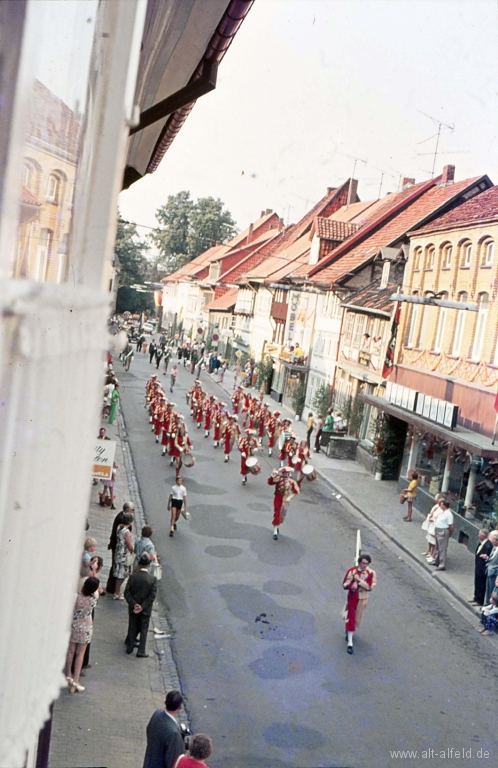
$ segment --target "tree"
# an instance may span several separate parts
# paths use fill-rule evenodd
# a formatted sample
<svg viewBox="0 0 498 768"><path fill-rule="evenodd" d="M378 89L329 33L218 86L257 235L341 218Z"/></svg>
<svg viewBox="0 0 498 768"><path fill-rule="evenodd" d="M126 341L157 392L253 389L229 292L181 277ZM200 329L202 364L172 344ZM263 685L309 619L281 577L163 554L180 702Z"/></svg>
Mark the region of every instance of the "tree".
<svg viewBox="0 0 498 768"><path fill-rule="evenodd" d="M322 383L317 389L314 395L311 405L316 410L318 414L325 418L327 411L330 406L330 386L324 383Z"/></svg>
<svg viewBox="0 0 498 768"><path fill-rule="evenodd" d="M159 225L149 236L160 252L160 258L156 260L156 268L159 263L167 273L173 272L205 251L217 242L225 242L236 234L235 223L229 211L225 209L221 200L210 197L200 198L195 202L191 199L189 191L183 191L168 197L167 203L156 211L156 217Z"/></svg>
<svg viewBox="0 0 498 768"><path fill-rule="evenodd" d="M130 286L143 283L147 273L148 263L144 253L151 247L147 243L140 239L135 224L127 222L118 214L118 220L115 246L115 250L121 265L119 279L120 286L117 295L116 312L121 313L127 310L134 313L140 312L146 309L152 309L154 305L152 293L139 293Z"/></svg>

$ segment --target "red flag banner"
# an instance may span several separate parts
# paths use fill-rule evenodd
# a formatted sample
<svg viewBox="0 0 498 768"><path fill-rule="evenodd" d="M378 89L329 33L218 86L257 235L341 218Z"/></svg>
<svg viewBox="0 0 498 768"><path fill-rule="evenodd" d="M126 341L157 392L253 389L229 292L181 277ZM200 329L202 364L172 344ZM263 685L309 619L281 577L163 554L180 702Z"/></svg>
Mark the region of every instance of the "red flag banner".
<svg viewBox="0 0 498 768"><path fill-rule="evenodd" d="M393 316L391 328L391 336L386 351L386 355L382 372L383 379L387 379L390 375L392 371L394 363L394 357L397 334L400 318L401 303L397 301L395 311Z"/></svg>

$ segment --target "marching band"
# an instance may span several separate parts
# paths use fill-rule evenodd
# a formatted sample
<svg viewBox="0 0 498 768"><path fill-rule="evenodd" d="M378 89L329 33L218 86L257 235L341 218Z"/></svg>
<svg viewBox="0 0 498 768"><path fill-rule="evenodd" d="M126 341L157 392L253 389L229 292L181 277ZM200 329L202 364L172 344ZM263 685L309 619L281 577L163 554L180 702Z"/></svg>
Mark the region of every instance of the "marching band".
<svg viewBox="0 0 498 768"><path fill-rule="evenodd" d="M273 520L273 538L277 541L280 528L291 500L300 493L302 480L314 480L317 474L309 462L310 453L305 439L299 442L291 430L291 422L277 410L272 413L261 395L253 397L239 386L231 397L233 413L229 412L226 404L213 395L208 395L203 389L198 378L187 393L186 398L192 419L197 429L204 428L204 437L209 438L213 429L213 448L223 447L224 463L229 462L232 450L236 444L240 454L240 471L243 486L247 484L248 476L260 474L262 468L255 454L262 449L264 437L267 437L268 456L272 456L274 447L278 447L280 468L272 472L266 483L274 487ZM145 404L156 443L161 443L161 456L169 455L171 466L175 465L176 479L180 476L181 467L194 467L193 445L183 415L174 411L175 404L168 399L155 373L147 382L145 388ZM240 414L243 420L243 432L237 422ZM290 476L295 472L296 478Z"/></svg>

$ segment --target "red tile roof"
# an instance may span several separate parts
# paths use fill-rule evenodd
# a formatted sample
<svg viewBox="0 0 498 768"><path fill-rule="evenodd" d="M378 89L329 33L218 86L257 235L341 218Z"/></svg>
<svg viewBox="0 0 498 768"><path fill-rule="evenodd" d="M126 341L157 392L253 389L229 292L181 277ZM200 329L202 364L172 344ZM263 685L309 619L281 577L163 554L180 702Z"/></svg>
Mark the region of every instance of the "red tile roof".
<svg viewBox="0 0 498 768"><path fill-rule="evenodd" d="M417 234L450 229L454 227L494 220L498 220L498 187L495 186L473 197L461 205L446 213L436 219L432 222L417 230Z"/></svg>
<svg viewBox="0 0 498 768"><path fill-rule="evenodd" d="M367 220L362 228L339 246L327 257L314 266L305 266L295 273L294 278L306 278L318 284L329 286L370 259L383 246L393 245L408 232L464 190L472 186L483 176L449 185L441 186L436 185L440 178L419 185L415 185L399 193L390 195L386 199L385 203L371 220Z"/></svg>
<svg viewBox="0 0 498 768"><path fill-rule="evenodd" d="M226 293L210 302L203 307L204 310L216 310L220 311L227 310L235 306L237 298L238 290L237 288L233 289L229 289Z"/></svg>
<svg viewBox="0 0 498 768"><path fill-rule="evenodd" d="M317 217L315 223L315 230L318 237L341 242L359 229L360 225L351 223L347 221L337 221L332 218Z"/></svg>
<svg viewBox="0 0 498 768"><path fill-rule="evenodd" d="M285 230L279 231L274 231L271 238L269 237L259 244L258 247L240 260L233 266L229 266L219 277L219 282L235 283L244 275L253 270L273 253L279 246Z"/></svg>
<svg viewBox="0 0 498 768"><path fill-rule="evenodd" d="M23 185L21 187L21 203L28 205L35 206L39 207L41 204L36 197L32 194L30 190Z"/></svg>

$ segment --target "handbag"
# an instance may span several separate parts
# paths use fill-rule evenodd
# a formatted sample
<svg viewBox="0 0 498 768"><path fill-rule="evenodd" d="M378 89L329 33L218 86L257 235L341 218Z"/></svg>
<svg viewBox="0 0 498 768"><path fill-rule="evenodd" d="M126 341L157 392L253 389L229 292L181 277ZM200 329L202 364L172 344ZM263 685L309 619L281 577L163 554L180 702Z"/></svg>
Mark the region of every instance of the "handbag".
<svg viewBox="0 0 498 768"><path fill-rule="evenodd" d="M152 560L149 571L151 575L155 577L158 581L161 580L162 576L162 566L157 562Z"/></svg>
<svg viewBox="0 0 498 768"><path fill-rule="evenodd" d="M427 531L429 530L429 521L427 518L422 522L421 526L422 530Z"/></svg>
<svg viewBox="0 0 498 768"><path fill-rule="evenodd" d="M404 491L402 491L399 496L399 502L401 505L404 504L407 499L407 496L406 496Z"/></svg>
<svg viewBox="0 0 498 768"><path fill-rule="evenodd" d="M132 567L135 561L135 553L133 552L127 552L125 561L125 565L128 567Z"/></svg>

